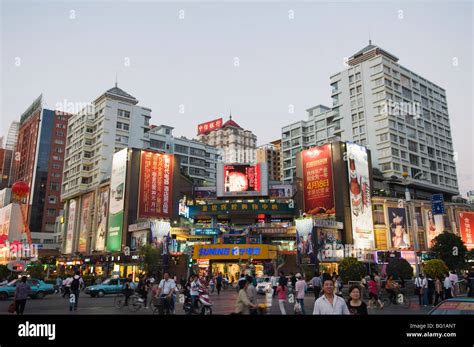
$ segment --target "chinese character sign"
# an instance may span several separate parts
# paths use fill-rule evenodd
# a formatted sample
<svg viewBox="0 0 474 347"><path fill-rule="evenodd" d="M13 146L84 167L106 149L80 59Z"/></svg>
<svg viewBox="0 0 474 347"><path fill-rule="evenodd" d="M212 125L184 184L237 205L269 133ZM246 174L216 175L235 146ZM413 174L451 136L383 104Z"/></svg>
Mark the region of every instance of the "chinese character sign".
<svg viewBox="0 0 474 347"><path fill-rule="evenodd" d="M170 217L172 212L172 191L173 169L173 155L143 151L142 150L141 157L140 182L138 213L138 218L147 218Z"/></svg>
<svg viewBox="0 0 474 347"><path fill-rule="evenodd" d="M203 123L198 125L198 135L207 133L211 131L216 130L222 127L222 118L220 118L209 122Z"/></svg>
<svg viewBox="0 0 474 347"><path fill-rule="evenodd" d="M466 246L468 250L474 249L474 212L463 212L459 213L459 218L461 237Z"/></svg>

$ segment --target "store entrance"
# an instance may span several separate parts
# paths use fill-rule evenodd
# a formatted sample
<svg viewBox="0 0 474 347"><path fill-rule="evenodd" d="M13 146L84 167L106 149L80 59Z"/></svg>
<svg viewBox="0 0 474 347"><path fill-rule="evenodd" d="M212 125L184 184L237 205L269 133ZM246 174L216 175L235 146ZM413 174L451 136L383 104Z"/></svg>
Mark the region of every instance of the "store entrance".
<svg viewBox="0 0 474 347"><path fill-rule="evenodd" d="M241 274L250 275L254 276L259 277L263 276L264 272L263 264L248 265L247 263L241 263L240 266L238 262L223 262L217 261L212 263L212 272L213 276L217 276L221 272L222 276L228 279L229 283L235 284L238 280Z"/></svg>

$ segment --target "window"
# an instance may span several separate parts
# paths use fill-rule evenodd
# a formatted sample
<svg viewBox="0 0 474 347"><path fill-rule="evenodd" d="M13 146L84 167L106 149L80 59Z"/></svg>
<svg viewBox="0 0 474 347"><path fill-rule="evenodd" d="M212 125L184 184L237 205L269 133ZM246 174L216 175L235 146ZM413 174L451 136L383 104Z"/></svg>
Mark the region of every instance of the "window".
<svg viewBox="0 0 474 347"><path fill-rule="evenodd" d="M50 217L55 217L56 215L56 209L47 209L47 216Z"/></svg>
<svg viewBox="0 0 474 347"><path fill-rule="evenodd" d="M388 133L383 134L379 135L380 142L388 141Z"/></svg>
<svg viewBox="0 0 474 347"><path fill-rule="evenodd" d="M371 73L374 74L378 73L382 71L382 64L378 64L378 65L372 67L371 69Z"/></svg>
<svg viewBox="0 0 474 347"><path fill-rule="evenodd" d="M393 163L393 167L394 171L400 171L400 164L396 163Z"/></svg>
<svg viewBox="0 0 474 347"><path fill-rule="evenodd" d="M354 81L354 75L350 75L349 78L349 83L353 83Z"/></svg>
<svg viewBox="0 0 474 347"><path fill-rule="evenodd" d="M395 148L392 148L392 154L393 156L397 156L398 158L399 154L399 150Z"/></svg>
<svg viewBox="0 0 474 347"><path fill-rule="evenodd" d="M384 81L384 79L383 78L379 78L374 81L375 83L375 87L379 87L379 86L383 85Z"/></svg>
<svg viewBox="0 0 474 347"><path fill-rule="evenodd" d="M325 139L326 135L326 131L324 130L320 130L316 132L316 140L320 140Z"/></svg>
<svg viewBox="0 0 474 347"><path fill-rule="evenodd" d="M361 93L362 92L362 88L360 85L356 87L356 93Z"/></svg>
<svg viewBox="0 0 474 347"><path fill-rule="evenodd" d="M58 191L60 190L60 186L59 183L53 182L51 182L50 185L50 190L54 191Z"/></svg>
<svg viewBox="0 0 474 347"><path fill-rule="evenodd" d="M362 111L363 112L359 112L359 120L360 120L364 119L364 112Z"/></svg>
<svg viewBox="0 0 474 347"><path fill-rule="evenodd" d="M389 74L391 74L391 69L388 67L384 65L383 67L384 71L384 73Z"/></svg>
<svg viewBox="0 0 474 347"><path fill-rule="evenodd" d="M397 139L397 135L391 134L390 133L390 138L392 142L398 142Z"/></svg>
<svg viewBox="0 0 474 347"><path fill-rule="evenodd" d="M49 196L48 198L48 202L51 204L56 204L57 200L57 197L55 196Z"/></svg>
<svg viewBox="0 0 474 347"><path fill-rule="evenodd" d="M360 127L360 134L366 133L365 132L365 126L363 125L361 126Z"/></svg>
<svg viewBox="0 0 474 347"><path fill-rule="evenodd" d="M414 152L418 152L417 143L413 141L409 140L408 139L408 144L409 150L413 151Z"/></svg>
<svg viewBox="0 0 474 347"><path fill-rule="evenodd" d="M356 122L358 119L357 114L353 114L352 117L352 122Z"/></svg>
<svg viewBox="0 0 474 347"><path fill-rule="evenodd" d="M354 127L353 130L353 135L358 135L359 133L359 128L358 127Z"/></svg>
<svg viewBox="0 0 474 347"><path fill-rule="evenodd" d="M60 144L60 145L64 144L64 141L62 140L55 140L54 143L56 144Z"/></svg>
<svg viewBox="0 0 474 347"><path fill-rule="evenodd" d="M64 133L61 131L57 131L56 134L56 136L60 137L64 137Z"/></svg>
<svg viewBox="0 0 474 347"><path fill-rule="evenodd" d="M128 136L116 135L116 142L125 143L125 144L128 143L129 138Z"/></svg>
<svg viewBox="0 0 474 347"><path fill-rule="evenodd" d="M385 225L385 221L384 210L383 205L379 204L374 204L373 207L374 224L377 225Z"/></svg>
<svg viewBox="0 0 474 347"><path fill-rule="evenodd" d="M150 139L150 147L160 149L165 149L166 142L153 139ZM176 146L180 146L179 145L175 145L175 147L176 149Z"/></svg>
<svg viewBox="0 0 474 347"><path fill-rule="evenodd" d="M419 227L423 227L423 220L421 211L421 207L415 207L415 215L417 222L417 223Z"/></svg>
<svg viewBox="0 0 474 347"><path fill-rule="evenodd" d="M413 165L419 166L419 157L417 155L409 154L410 162ZM414 177L413 175L412 177Z"/></svg>
<svg viewBox="0 0 474 347"><path fill-rule="evenodd" d="M52 164L53 169L60 169L61 168L60 164Z"/></svg>
<svg viewBox="0 0 474 347"><path fill-rule="evenodd" d="M350 91L350 96L354 96L355 94L355 88L351 88Z"/></svg>
<svg viewBox="0 0 474 347"><path fill-rule="evenodd" d="M120 117L126 118L130 118L130 112L128 111L123 110L119 109L118 108L117 115Z"/></svg>
<svg viewBox="0 0 474 347"><path fill-rule="evenodd" d="M391 169L391 163L382 163L381 166L381 171L383 172L392 170Z"/></svg>
<svg viewBox="0 0 474 347"><path fill-rule="evenodd" d="M400 151L400 157L403 159L407 159L407 152L403 151Z"/></svg>
<svg viewBox="0 0 474 347"><path fill-rule="evenodd" d="M399 137L399 143L403 145L405 144L405 138L401 137Z"/></svg>
<svg viewBox="0 0 474 347"><path fill-rule="evenodd" d="M355 77L356 81L360 81L361 79L361 73L359 72L358 71L355 75Z"/></svg>

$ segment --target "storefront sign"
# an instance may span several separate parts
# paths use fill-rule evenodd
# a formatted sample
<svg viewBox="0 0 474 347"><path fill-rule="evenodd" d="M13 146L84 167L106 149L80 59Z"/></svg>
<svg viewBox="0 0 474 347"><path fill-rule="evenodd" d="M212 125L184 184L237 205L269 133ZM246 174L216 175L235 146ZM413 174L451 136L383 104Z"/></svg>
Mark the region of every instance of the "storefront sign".
<svg viewBox="0 0 474 347"><path fill-rule="evenodd" d="M173 235L189 235L190 231L190 229L189 228L175 227L171 227L170 232Z"/></svg>
<svg viewBox="0 0 474 347"><path fill-rule="evenodd" d="M213 215L226 214L227 212L236 213L250 213L257 214L261 213L274 214L294 214L294 203L264 203L256 202L254 203L225 203L201 205L189 205L190 217L205 215Z"/></svg>
<svg viewBox="0 0 474 347"><path fill-rule="evenodd" d="M304 186L303 190L304 200L304 211L309 214L313 215L320 214L335 214L335 208L333 182L332 161L331 144L317 147L302 151L303 181Z"/></svg>
<svg viewBox="0 0 474 347"><path fill-rule="evenodd" d="M172 213L173 161L173 155L141 150L141 154L139 194L138 215L137 219L144 218L151 218L170 217Z"/></svg>
<svg viewBox="0 0 474 347"><path fill-rule="evenodd" d="M218 235L220 234L220 230L216 228L193 228L192 231L192 235L196 235L211 236Z"/></svg>
<svg viewBox="0 0 474 347"><path fill-rule="evenodd" d="M219 244L217 245L194 245L193 259L227 260L250 259L271 259L275 257L276 248L269 245L239 244L241 245Z"/></svg>
<svg viewBox="0 0 474 347"><path fill-rule="evenodd" d="M460 212L459 215L460 227L460 231L461 237L467 248L468 249L474 249L474 212Z"/></svg>
<svg viewBox="0 0 474 347"><path fill-rule="evenodd" d="M209 122L203 123L198 125L198 135L203 134L205 134L211 131L216 130L222 127L223 121L222 123L222 118L220 118Z"/></svg>
<svg viewBox="0 0 474 347"><path fill-rule="evenodd" d="M254 229L255 232L261 234L285 234L288 232L288 228L280 227L258 227Z"/></svg>
<svg viewBox="0 0 474 347"><path fill-rule="evenodd" d="M329 228L338 229L340 230L344 228L343 223L341 222L336 221L332 219L325 219L313 218L313 223L314 227L323 228Z"/></svg>
<svg viewBox="0 0 474 347"><path fill-rule="evenodd" d="M390 243L391 247L399 249L400 248L410 248L410 238L408 233L407 224L406 212L405 208L388 208L388 216L390 232Z"/></svg>
<svg viewBox="0 0 474 347"><path fill-rule="evenodd" d="M227 237L223 237L223 243L226 244L246 244L247 242L247 241L246 237L233 237L225 236Z"/></svg>
<svg viewBox="0 0 474 347"><path fill-rule="evenodd" d="M143 221L145 222L141 222L134 224L129 225L128 230L130 232L149 229L151 228L151 224L150 221Z"/></svg>

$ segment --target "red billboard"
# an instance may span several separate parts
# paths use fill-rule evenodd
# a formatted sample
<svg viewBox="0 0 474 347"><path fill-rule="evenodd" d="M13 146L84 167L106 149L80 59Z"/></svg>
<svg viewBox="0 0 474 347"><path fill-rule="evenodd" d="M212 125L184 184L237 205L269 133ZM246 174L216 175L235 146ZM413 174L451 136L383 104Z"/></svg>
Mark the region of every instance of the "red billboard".
<svg viewBox="0 0 474 347"><path fill-rule="evenodd" d="M260 181L261 177L260 172L260 165L256 164L258 165L253 166L249 165L224 165L224 193L249 192L260 192Z"/></svg>
<svg viewBox="0 0 474 347"><path fill-rule="evenodd" d="M211 131L216 130L222 127L223 123L221 118L208 122L204 123L198 125L198 135L207 133Z"/></svg>
<svg viewBox="0 0 474 347"><path fill-rule="evenodd" d="M332 160L331 146L329 144L302 151L303 178L304 190L304 209L306 213L314 215L319 214L335 214L335 207L333 185Z"/></svg>
<svg viewBox="0 0 474 347"><path fill-rule="evenodd" d="M467 248L468 249L474 249L474 212L460 212L459 215L460 225L460 229L461 237Z"/></svg>
<svg viewBox="0 0 474 347"><path fill-rule="evenodd" d="M141 151L140 177L139 192L138 215L138 219L143 218L148 218L171 217L172 211L173 156L174 155L145 151Z"/></svg>

